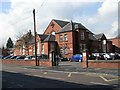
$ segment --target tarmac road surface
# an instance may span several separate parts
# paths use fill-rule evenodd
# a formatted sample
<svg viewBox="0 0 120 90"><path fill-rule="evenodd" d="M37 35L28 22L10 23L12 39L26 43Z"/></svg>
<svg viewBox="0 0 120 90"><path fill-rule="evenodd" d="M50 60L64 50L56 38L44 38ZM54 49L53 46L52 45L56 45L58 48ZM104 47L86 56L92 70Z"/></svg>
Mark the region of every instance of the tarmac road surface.
<svg viewBox="0 0 120 90"><path fill-rule="evenodd" d="M46 67L32 68L25 66L7 65L1 65L3 66L2 73L2 88L27 88L31 89L40 88L98 88L96 89L100 88L104 89L108 88L110 90L111 88L111 90L115 89L119 89L119 85L120 86L118 82L119 81L119 77L118 76L110 75L94 74L81 72L77 72L59 71L55 70L43 69Z"/></svg>

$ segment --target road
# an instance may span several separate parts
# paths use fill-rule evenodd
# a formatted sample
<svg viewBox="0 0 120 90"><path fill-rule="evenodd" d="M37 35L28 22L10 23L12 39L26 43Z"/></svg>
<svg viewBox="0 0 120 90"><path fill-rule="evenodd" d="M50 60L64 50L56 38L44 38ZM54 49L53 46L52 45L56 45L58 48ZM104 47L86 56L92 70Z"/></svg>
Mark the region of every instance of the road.
<svg viewBox="0 0 120 90"><path fill-rule="evenodd" d="M27 88L35 90L33 89L36 88L98 88L109 88L109 90L118 89L119 84L118 83L118 77L110 75L99 75L86 73L76 72L72 72L58 71L50 70L38 69L34 69L27 67L23 66L9 65L2 65L3 69L2 70L2 88Z"/></svg>

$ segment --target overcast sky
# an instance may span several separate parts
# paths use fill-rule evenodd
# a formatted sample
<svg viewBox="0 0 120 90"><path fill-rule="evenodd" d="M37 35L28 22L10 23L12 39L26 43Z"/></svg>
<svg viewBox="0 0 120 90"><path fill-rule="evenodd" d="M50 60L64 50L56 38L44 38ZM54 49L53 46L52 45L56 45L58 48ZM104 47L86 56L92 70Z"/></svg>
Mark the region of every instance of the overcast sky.
<svg viewBox="0 0 120 90"><path fill-rule="evenodd" d="M88 28L91 31L96 34L100 33L104 33L107 37L108 38L112 38L117 36L118 30L118 0L74 0L49 0L49 3L48 0L0 0L0 43L1 43L0 47L6 43L10 36L15 43L17 36L18 36L25 33L31 29L33 33L33 11L34 7L36 11L36 16L37 32L40 34L42 34L52 19L56 19L70 21L78 22L82 24Z"/></svg>

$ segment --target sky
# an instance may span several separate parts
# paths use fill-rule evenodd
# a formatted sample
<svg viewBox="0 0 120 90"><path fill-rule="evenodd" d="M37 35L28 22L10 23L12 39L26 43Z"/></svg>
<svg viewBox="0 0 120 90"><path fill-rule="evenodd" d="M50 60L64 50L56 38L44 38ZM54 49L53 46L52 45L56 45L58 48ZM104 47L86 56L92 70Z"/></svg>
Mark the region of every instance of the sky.
<svg viewBox="0 0 120 90"><path fill-rule="evenodd" d="M105 34L107 38L113 38L117 36L118 32L118 0L0 0L0 44L1 42L0 47L5 46L6 43L9 37L11 37L14 43L20 36L26 33L30 30L33 32L33 9L37 10L36 11L36 29L39 34L42 34L45 30L52 19L56 19L69 21L73 20L71 21L77 22L82 24L91 31L96 34L103 33Z"/></svg>

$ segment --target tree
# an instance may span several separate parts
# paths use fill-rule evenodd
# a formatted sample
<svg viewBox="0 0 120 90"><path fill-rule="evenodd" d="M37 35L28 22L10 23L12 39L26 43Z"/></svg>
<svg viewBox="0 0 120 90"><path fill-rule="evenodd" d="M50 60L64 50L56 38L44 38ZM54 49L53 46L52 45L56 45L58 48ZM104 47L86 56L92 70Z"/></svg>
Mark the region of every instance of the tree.
<svg viewBox="0 0 120 90"><path fill-rule="evenodd" d="M12 40L9 36L9 40L8 38L6 46L7 49L12 48L13 48L13 44L14 45Z"/></svg>

